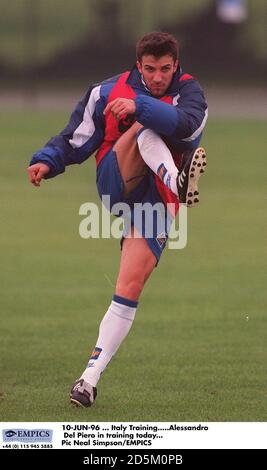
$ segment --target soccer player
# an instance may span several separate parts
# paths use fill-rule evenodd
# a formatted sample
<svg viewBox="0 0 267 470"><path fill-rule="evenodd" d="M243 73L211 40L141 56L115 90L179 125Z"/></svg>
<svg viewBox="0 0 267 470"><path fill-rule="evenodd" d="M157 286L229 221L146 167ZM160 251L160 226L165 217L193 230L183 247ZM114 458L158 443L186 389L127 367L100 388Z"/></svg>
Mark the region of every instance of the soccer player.
<svg viewBox="0 0 267 470"><path fill-rule="evenodd" d="M97 188L100 196L110 195L110 206L123 202L128 203L131 213L134 203L165 204L172 203L173 213L163 215L163 226L154 218L142 225L130 217L130 228L122 240L120 267L113 299L100 324L98 339L85 370L73 386L70 393L70 401L78 406L90 407L96 399L98 380L131 328L136 312L139 297L147 280L158 262L167 240L170 224L165 221L175 216L180 202L192 206L199 202L198 180L205 169L206 161L205 151L199 144L207 118L207 105L201 88L196 79L182 70L179 62L178 45L176 38L165 32L152 32L140 39L136 46L136 64L128 71L90 87L75 109L66 128L32 156L28 172L30 182L38 187L43 179L51 178L63 172L66 166L76 163L81 163L97 151L96 156ZM152 224L152 235L146 235L146 223Z"/></svg>

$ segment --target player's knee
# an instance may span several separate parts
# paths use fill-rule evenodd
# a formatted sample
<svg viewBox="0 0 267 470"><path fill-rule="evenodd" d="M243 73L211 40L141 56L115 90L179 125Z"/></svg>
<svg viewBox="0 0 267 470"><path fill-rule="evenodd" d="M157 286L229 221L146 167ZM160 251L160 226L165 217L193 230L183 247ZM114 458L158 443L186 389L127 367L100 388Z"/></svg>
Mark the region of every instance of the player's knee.
<svg viewBox="0 0 267 470"><path fill-rule="evenodd" d="M158 143L160 141L162 141L161 137L156 133L153 130L149 129L143 127L143 128L139 130L136 134L136 138L138 147L141 153L144 148L147 150L154 147L154 145Z"/></svg>
<svg viewBox="0 0 267 470"><path fill-rule="evenodd" d="M137 279L133 279L129 281L125 282L118 281L116 288L116 294L123 297L128 298L126 299L136 300L138 299L143 289L145 281L144 277L142 276L141 278Z"/></svg>
<svg viewBox="0 0 267 470"><path fill-rule="evenodd" d="M131 126L131 130L134 135L137 136L137 134L145 127L142 124L137 121Z"/></svg>

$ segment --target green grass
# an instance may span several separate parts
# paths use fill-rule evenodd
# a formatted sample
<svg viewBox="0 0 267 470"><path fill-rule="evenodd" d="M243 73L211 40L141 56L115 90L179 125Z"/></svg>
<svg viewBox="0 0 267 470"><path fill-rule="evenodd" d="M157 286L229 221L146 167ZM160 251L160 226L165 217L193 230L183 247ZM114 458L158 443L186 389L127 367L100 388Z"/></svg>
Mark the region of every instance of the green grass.
<svg viewBox="0 0 267 470"><path fill-rule="evenodd" d="M82 240L78 234L80 203L98 200L95 187L95 163L93 158L81 165L69 168L65 174L44 183L39 190L27 183L26 171L29 155L65 124L68 115L61 114L11 112L0 118L2 155L0 163L1 202L0 345L1 366L0 373L0 421L266 421L266 338L265 237L264 171L265 167L265 122L247 120L233 121L210 120L203 141L209 156L208 170L201 184L201 205L190 211L187 249L177 251L166 250L143 293L133 329L99 382L97 403L89 410L71 407L68 400L70 386L83 370L97 337L99 323L110 302L118 268L120 249L117 240Z"/></svg>

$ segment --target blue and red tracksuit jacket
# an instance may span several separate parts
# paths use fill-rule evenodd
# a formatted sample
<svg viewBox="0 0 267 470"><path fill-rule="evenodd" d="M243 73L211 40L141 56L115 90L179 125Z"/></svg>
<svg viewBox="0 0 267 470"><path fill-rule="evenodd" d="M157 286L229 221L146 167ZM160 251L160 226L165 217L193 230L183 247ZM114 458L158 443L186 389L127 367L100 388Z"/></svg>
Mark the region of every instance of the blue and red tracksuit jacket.
<svg viewBox="0 0 267 470"><path fill-rule="evenodd" d="M46 178L51 178L65 171L66 166L77 163L81 163L97 151L96 156L96 164L98 165L119 138L136 120L146 127L152 129L162 137L170 149L175 160L183 152L197 147L199 143L207 118L208 113L207 106L203 92L198 82L191 75L184 73L178 68L168 89L165 96L159 99L152 96L136 66L131 70L104 81L89 88L72 113L68 124L62 132L54 137L41 149L32 156L30 165L39 162L45 163L51 168ZM104 116L103 112L108 102L119 97L134 99L136 106L136 112L134 116L126 116L118 122L111 113ZM172 198L170 190L164 186L160 179L155 175L158 188L165 202Z"/></svg>

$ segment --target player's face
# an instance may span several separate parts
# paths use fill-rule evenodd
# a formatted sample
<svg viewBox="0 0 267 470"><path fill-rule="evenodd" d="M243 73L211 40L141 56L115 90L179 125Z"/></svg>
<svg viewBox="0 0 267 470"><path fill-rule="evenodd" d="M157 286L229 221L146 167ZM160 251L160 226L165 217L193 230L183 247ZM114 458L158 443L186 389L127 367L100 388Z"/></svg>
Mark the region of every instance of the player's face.
<svg viewBox="0 0 267 470"><path fill-rule="evenodd" d="M178 61L174 61L173 57L169 55L161 56L163 57L157 58L152 55L143 55L141 62L137 61L137 67L139 71L143 76L147 87L150 91L152 95L156 97L163 96L168 88L172 80L173 76L177 69L178 65Z"/></svg>

